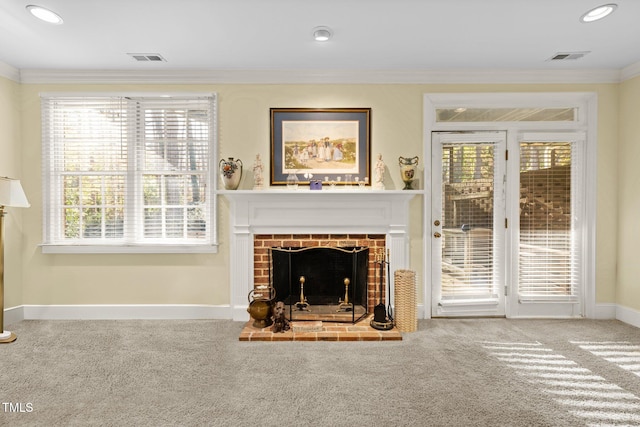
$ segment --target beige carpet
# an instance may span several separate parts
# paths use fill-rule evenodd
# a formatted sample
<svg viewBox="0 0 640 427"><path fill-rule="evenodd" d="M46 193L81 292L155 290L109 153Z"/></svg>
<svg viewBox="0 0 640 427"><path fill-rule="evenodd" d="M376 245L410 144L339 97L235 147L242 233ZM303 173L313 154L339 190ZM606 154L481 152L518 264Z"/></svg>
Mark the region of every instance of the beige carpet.
<svg viewBox="0 0 640 427"><path fill-rule="evenodd" d="M23 321L8 328L18 334L18 342L0 346L0 404L0 425L23 426L445 426L545 426L640 425L640 330L616 321L571 321L486 319L440 320L420 321L418 332L403 335L403 341L369 342L240 342L237 337L245 323L226 321Z"/></svg>

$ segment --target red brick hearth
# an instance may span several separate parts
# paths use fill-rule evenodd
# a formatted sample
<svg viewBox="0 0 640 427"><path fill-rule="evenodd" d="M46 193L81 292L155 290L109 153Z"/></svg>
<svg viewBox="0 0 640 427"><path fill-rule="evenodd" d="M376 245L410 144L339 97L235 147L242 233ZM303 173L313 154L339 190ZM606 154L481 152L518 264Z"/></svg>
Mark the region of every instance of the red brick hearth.
<svg viewBox="0 0 640 427"><path fill-rule="evenodd" d="M374 329L370 326L371 314L357 324L326 322L293 322L290 331L275 333L271 331L271 327L263 328L254 327L252 320L247 323L241 332L239 337L239 341L402 341L402 333L396 328L389 330L382 331Z"/></svg>

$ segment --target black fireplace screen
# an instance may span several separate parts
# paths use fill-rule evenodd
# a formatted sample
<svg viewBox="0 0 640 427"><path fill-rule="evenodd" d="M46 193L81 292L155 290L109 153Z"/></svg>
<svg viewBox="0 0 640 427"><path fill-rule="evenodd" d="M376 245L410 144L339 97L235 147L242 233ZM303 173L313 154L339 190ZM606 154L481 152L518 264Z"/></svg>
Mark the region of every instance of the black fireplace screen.
<svg viewBox="0 0 640 427"><path fill-rule="evenodd" d="M290 321L315 320L356 323L367 314L368 256L369 251L368 247L330 247L284 248L271 248L270 276L276 295L276 301L284 301Z"/></svg>

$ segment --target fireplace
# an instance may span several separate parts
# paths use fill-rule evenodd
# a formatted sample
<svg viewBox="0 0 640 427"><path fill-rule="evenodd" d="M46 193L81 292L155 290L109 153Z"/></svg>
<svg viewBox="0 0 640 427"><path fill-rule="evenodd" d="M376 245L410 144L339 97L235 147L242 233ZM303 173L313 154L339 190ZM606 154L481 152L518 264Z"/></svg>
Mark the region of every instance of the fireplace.
<svg viewBox="0 0 640 427"><path fill-rule="evenodd" d="M254 287L258 288L262 286L274 284L274 249L285 248L293 251L304 248L341 248L349 250L355 248L366 248L366 254L360 253L358 258L366 267L365 277L357 279L358 290L363 292L364 298L362 304L364 312L371 313L375 304L385 297L379 295L379 282L380 271L375 266L375 259L386 252L386 236L382 234L255 234L254 239ZM343 319L350 322L353 318L349 313L332 316L324 315L322 319L317 319L316 311L309 313L294 313L293 320L320 320ZM335 277L332 282L337 286L341 284L344 298L344 277ZM292 279L298 279L297 283L291 285L299 289L299 276L304 274L294 269ZM276 300L282 300L284 295L281 290L276 288ZM307 290L311 291L312 282L307 285ZM355 284L350 290L354 292ZM349 267L338 271L346 271ZM366 287L361 286L366 283ZM298 274L297 278L293 275Z"/></svg>
<svg viewBox="0 0 640 427"><path fill-rule="evenodd" d="M389 295L385 295L384 303L393 305L393 270L409 268L409 244L408 239L409 217L409 202L419 191L388 191L363 190L355 189L311 191L307 189L289 190L277 190L273 189L258 191L249 190L221 191L225 198L230 201L230 277L231 315L234 320L245 321L250 318L246 310L248 303L247 295L257 284L269 284L269 265L268 254L271 247L284 247L288 248L320 246L353 247L368 247L367 312L371 313L378 302L376 281L375 256L381 249L388 254L391 288Z"/></svg>
<svg viewBox="0 0 640 427"><path fill-rule="evenodd" d="M355 323L367 315L367 291L369 247L346 247L316 246L312 247L294 248L276 247L270 249L271 267L271 285L275 291L276 301L284 301L287 319L293 321L313 320Z"/></svg>

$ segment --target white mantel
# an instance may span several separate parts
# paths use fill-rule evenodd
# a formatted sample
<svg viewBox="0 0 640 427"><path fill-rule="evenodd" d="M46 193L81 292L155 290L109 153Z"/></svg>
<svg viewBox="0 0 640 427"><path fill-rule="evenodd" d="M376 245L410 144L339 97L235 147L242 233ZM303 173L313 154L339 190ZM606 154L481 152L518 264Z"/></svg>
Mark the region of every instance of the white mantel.
<svg viewBox="0 0 640 427"><path fill-rule="evenodd" d="M283 189L221 191L217 192L230 201L230 285L231 305L233 320L244 321L250 319L246 310L248 304L247 295L253 287L254 262L253 251L254 234L385 234L390 256L390 271L409 268L409 201L422 191L378 191L355 187L350 189L340 188L333 190L311 190L304 188L293 190ZM393 304L393 293L390 300Z"/></svg>

